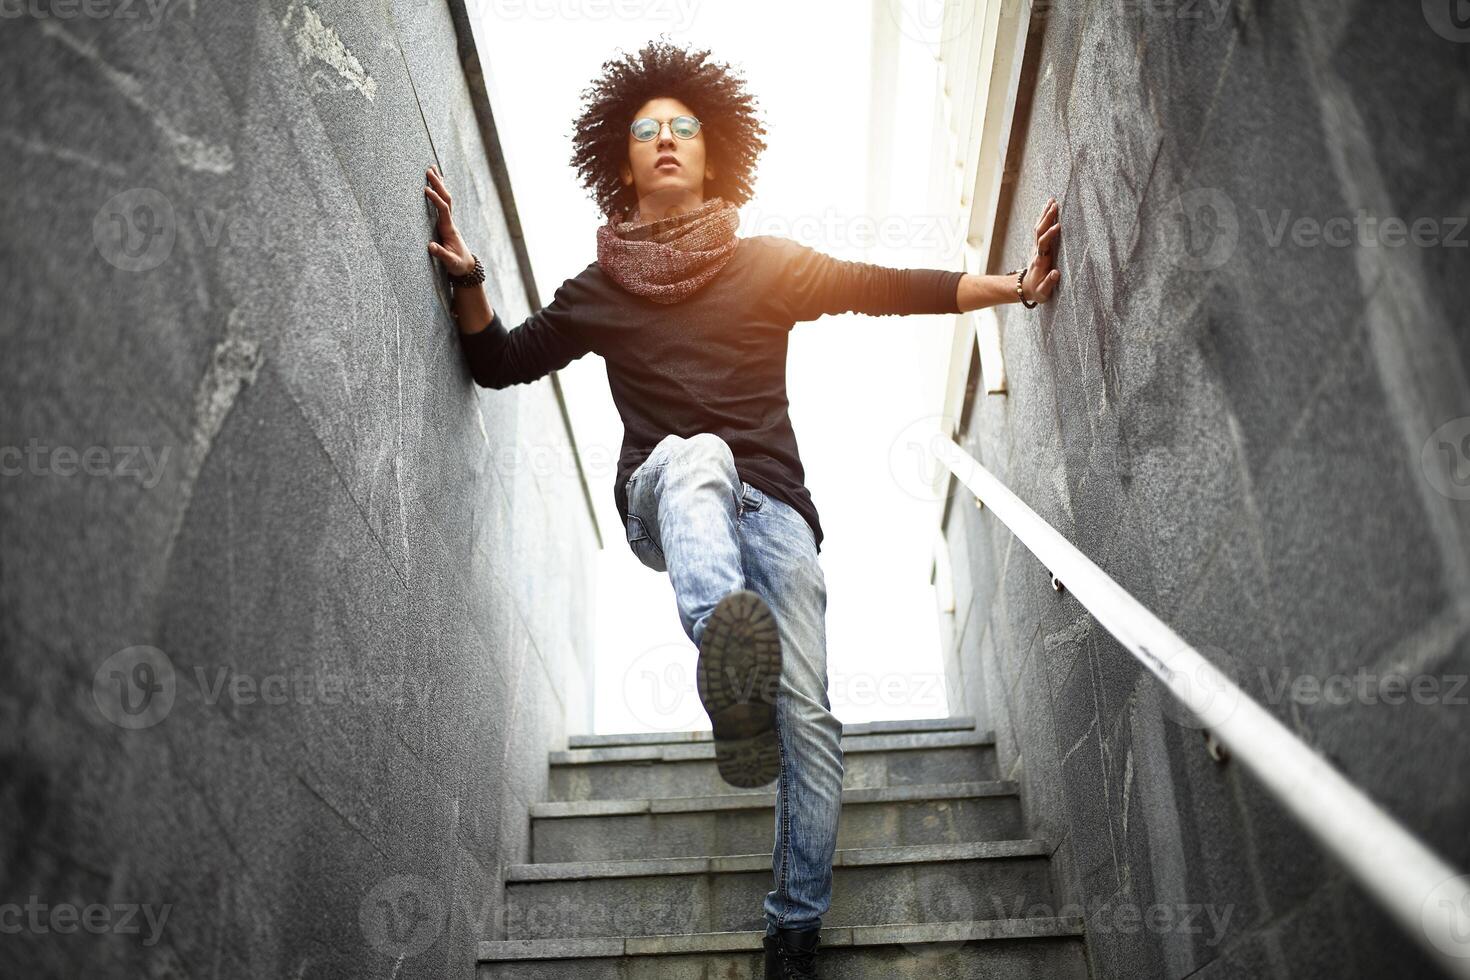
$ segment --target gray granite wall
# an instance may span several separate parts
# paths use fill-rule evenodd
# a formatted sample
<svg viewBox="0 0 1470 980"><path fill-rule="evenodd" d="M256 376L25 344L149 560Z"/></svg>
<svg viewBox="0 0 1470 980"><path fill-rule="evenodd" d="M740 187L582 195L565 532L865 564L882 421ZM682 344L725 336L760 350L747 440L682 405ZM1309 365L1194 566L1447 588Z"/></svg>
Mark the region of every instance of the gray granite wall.
<svg viewBox="0 0 1470 980"><path fill-rule="evenodd" d="M0 625L5 681L0 687L0 974L39 977L468 977L476 939L498 936L503 866L527 859L527 804L545 793L546 751L590 726L587 559L598 545L575 454L552 382L492 393L475 390L462 364L443 285L425 252L432 221L421 191L425 168L438 160L452 184L463 230L490 266L493 302L516 324L531 307L491 151L487 156L462 56L474 55L446 3L319 1L7 4L0 28Z"/></svg>
<svg viewBox="0 0 1470 980"><path fill-rule="evenodd" d="M1470 29L1452 20L1452 4L1257 3L1051 3L1039 11L1034 99L1020 130L1013 201L993 271L1013 268L1030 253L1032 224L1051 194L1063 203L1062 292L1051 307L1002 313L1009 395L975 395L965 415L964 445L1130 591L1270 706L1282 721L1456 865L1470 868L1470 705L1470 323L1470 180ZM1212 762L1203 735L1165 701L1160 687L1069 597L1054 594L1046 571L995 519L958 492L946 515L956 583L960 689L997 725L1004 768L1023 782L1031 831L1055 842L1064 897L1087 908L1094 975L1100 978L1367 978L1435 975L1411 941L1377 911L1237 764Z"/></svg>

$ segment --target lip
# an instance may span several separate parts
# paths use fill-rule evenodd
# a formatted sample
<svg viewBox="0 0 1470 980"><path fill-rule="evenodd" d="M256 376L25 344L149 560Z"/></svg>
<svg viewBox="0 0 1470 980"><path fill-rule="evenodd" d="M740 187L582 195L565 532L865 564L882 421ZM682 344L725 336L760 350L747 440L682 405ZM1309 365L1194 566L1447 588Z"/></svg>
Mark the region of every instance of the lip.
<svg viewBox="0 0 1470 980"><path fill-rule="evenodd" d="M663 154L655 162L655 170L661 170L667 167L678 168L681 166L675 156L668 154Z"/></svg>

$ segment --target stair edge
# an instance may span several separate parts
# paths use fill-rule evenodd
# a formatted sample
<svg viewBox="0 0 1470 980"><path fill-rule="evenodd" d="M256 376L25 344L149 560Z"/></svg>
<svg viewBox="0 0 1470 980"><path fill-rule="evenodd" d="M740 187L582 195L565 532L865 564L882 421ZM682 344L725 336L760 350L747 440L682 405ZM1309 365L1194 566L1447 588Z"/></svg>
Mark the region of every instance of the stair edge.
<svg viewBox="0 0 1470 980"><path fill-rule="evenodd" d="M549 819L606 816L774 808L776 794L772 793L736 793L689 797L671 797L539 802L530 806L531 819ZM841 802L843 806L868 803L904 802L982 797L1014 796L1019 794L1019 784L1012 780L983 780L960 783L913 784L905 786L843 789Z"/></svg>
<svg viewBox="0 0 1470 980"><path fill-rule="evenodd" d="M675 732L649 732L571 735L568 740L568 749L624 746L697 743L711 741L710 730L695 730ZM858 723L844 726L844 735L882 734L975 729L975 717L967 715L930 719L911 719Z"/></svg>
<svg viewBox="0 0 1470 980"><path fill-rule="evenodd" d="M577 959L726 952L756 952L762 949L761 930L725 933L580 939L480 941L477 948L477 963L487 963L535 960ZM1083 936L1083 920L1077 917L1039 917L916 924L899 923L823 928L820 941L823 948L874 946L914 943L1063 939Z"/></svg>
<svg viewBox="0 0 1470 980"><path fill-rule="evenodd" d="M721 873L740 873L770 869L770 852L742 855L703 855L661 858L636 858L601 861L547 862L513 864L508 867L505 879L506 885L529 883ZM834 852L833 867L852 868L962 861L984 861L1050 857L1053 848L1046 840L1034 838L1019 838L1011 840L933 844L899 845L859 848L839 848Z"/></svg>

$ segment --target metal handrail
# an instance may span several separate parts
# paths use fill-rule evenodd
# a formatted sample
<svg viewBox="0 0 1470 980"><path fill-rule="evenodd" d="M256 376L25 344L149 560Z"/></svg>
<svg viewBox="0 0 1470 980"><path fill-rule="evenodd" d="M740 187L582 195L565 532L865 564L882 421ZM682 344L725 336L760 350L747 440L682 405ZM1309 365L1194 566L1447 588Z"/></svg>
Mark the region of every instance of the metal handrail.
<svg viewBox="0 0 1470 980"><path fill-rule="evenodd" d="M1452 976L1470 980L1470 880L1438 856L1117 583L949 437L941 435L931 443L940 461L1027 546L1052 574L1125 649L1129 650L1272 795Z"/></svg>

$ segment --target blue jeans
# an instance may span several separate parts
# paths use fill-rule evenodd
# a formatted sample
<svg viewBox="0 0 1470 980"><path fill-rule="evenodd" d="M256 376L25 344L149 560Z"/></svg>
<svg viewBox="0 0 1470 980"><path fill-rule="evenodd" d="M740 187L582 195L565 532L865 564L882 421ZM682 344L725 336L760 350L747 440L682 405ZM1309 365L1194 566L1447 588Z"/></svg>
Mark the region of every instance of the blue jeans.
<svg viewBox="0 0 1470 980"><path fill-rule="evenodd" d="M669 573L682 626L697 647L709 616L723 596L742 587L756 592L769 604L777 621L783 657L776 712L781 764L776 793L773 863L774 887L763 901L768 930L817 928L829 906L843 774L842 724L830 710L827 688L825 633L826 590L812 529L791 506L740 480L730 448L718 435L701 433L688 438L668 435L627 480L627 540L635 555L648 567Z"/></svg>

